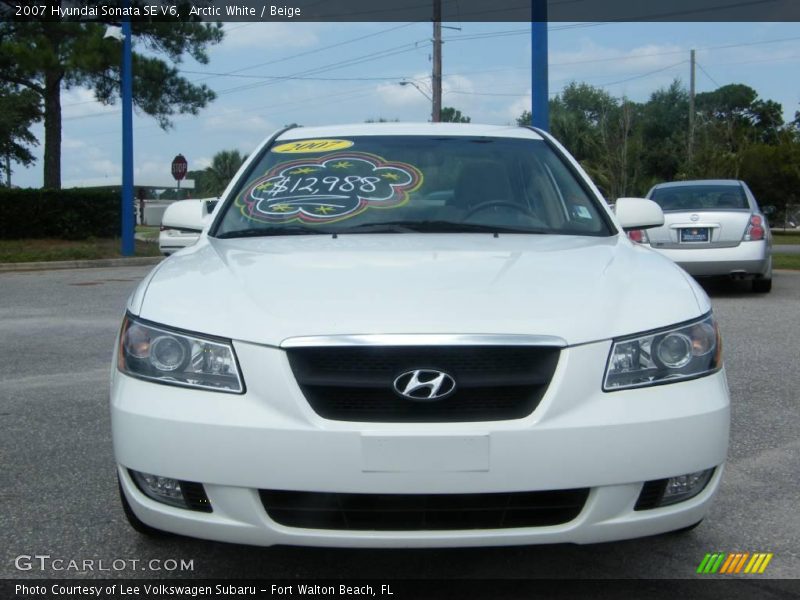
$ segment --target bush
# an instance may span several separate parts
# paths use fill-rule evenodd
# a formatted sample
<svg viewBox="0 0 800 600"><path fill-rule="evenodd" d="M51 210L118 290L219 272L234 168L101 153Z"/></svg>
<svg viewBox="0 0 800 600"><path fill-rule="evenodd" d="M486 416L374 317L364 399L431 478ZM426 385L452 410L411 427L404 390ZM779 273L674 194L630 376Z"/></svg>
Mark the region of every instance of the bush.
<svg viewBox="0 0 800 600"><path fill-rule="evenodd" d="M53 189L0 189L0 239L45 238L55 238L71 240L81 240L90 237L106 238L119 236L120 228L120 193L114 191L78 189L59 190Z"/></svg>

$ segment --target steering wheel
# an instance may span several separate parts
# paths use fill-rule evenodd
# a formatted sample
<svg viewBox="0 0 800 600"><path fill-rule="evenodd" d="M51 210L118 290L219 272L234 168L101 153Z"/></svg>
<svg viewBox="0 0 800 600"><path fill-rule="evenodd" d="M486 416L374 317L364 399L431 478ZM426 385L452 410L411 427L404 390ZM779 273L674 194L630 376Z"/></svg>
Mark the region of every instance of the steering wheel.
<svg viewBox="0 0 800 600"><path fill-rule="evenodd" d="M530 210L519 204L510 201L500 200L492 200L479 203L470 209L468 211L463 217L465 220L477 213L488 208L501 207L511 208L527 216L535 218L537 217Z"/></svg>

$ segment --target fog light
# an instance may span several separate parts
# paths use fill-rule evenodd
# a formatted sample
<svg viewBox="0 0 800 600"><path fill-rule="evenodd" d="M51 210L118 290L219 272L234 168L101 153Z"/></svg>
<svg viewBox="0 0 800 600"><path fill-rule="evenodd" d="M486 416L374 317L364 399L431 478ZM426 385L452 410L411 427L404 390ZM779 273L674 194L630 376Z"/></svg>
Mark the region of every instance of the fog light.
<svg viewBox="0 0 800 600"><path fill-rule="evenodd" d="M152 499L167 504L183 508L187 507L181 487L181 482L175 479L129 470L138 488L146 495Z"/></svg>
<svg viewBox="0 0 800 600"><path fill-rule="evenodd" d="M643 486L634 508L635 511L646 510L667 506L682 502L696 496L704 490L713 475L715 468L702 471L659 480L646 481Z"/></svg>
<svg viewBox="0 0 800 600"><path fill-rule="evenodd" d="M705 488L713 473L714 469L710 469L702 471L669 478L668 480L659 506L664 506L687 500L697 495Z"/></svg>

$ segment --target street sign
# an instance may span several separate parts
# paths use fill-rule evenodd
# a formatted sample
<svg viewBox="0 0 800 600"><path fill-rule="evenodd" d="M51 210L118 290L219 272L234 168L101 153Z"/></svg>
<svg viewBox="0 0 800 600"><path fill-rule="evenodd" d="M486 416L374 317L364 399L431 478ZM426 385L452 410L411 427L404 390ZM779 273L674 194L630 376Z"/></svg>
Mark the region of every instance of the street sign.
<svg viewBox="0 0 800 600"><path fill-rule="evenodd" d="M172 160L171 166L171 172L174 179L179 182L184 179L187 173L188 167L187 161L183 155L179 154Z"/></svg>

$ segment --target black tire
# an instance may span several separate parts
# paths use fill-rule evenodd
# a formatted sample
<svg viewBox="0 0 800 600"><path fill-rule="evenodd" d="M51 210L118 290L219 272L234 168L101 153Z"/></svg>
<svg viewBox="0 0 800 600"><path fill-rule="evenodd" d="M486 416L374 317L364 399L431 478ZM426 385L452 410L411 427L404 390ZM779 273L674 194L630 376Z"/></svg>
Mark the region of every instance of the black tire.
<svg viewBox="0 0 800 600"><path fill-rule="evenodd" d="M758 278L752 280L752 291L755 293L769 293L772 288L772 278Z"/></svg>
<svg viewBox="0 0 800 600"><path fill-rule="evenodd" d="M129 524L134 530L143 535L148 537L159 538L168 537L174 534L172 534L148 525L141 521L134 513L126 497L118 477L118 487L120 499L125 517Z"/></svg>

